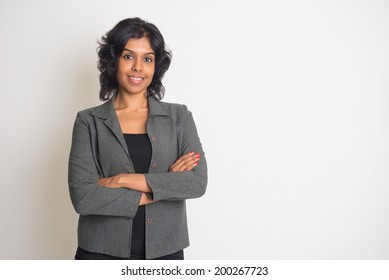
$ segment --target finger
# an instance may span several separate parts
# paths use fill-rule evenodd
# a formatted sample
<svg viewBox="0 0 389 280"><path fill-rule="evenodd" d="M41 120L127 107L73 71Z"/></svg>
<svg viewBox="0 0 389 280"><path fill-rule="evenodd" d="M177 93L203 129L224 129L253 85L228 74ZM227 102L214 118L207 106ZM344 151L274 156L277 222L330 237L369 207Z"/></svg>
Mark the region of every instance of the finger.
<svg viewBox="0 0 389 280"><path fill-rule="evenodd" d="M200 156L198 155L194 155L194 156L182 160L175 165L173 169L175 170L173 171L181 171L190 170L195 166L196 166L200 158Z"/></svg>
<svg viewBox="0 0 389 280"><path fill-rule="evenodd" d="M182 162L182 161L186 159L190 156L194 154L194 152L190 152L190 153L184 155L177 159L171 166L171 168L176 166Z"/></svg>
<svg viewBox="0 0 389 280"><path fill-rule="evenodd" d="M179 163L186 160L190 158L194 155L194 151L192 151L182 156L176 160L176 163Z"/></svg>
<svg viewBox="0 0 389 280"><path fill-rule="evenodd" d="M184 171L191 171L194 167L198 165L198 162L194 162L196 163L190 164L188 165L183 167Z"/></svg>
<svg viewBox="0 0 389 280"><path fill-rule="evenodd" d="M195 155L194 151L192 151L182 156L178 159L170 166L169 171L171 172L175 172L180 171L191 170L194 166L192 165L196 165L195 162L197 162L200 158L200 153L196 153Z"/></svg>
<svg viewBox="0 0 389 280"><path fill-rule="evenodd" d="M193 163L187 163L184 165L180 166L179 170L177 167L175 170L175 172L180 171L189 171L193 169L194 167L198 165L198 163L197 162Z"/></svg>
<svg viewBox="0 0 389 280"><path fill-rule="evenodd" d="M198 160L197 157L191 156L192 157L187 157L183 159L178 162L177 163L175 166L177 168L181 170L182 170L187 166L193 164Z"/></svg>
<svg viewBox="0 0 389 280"><path fill-rule="evenodd" d="M194 151L192 151L184 155L179 158L172 164L170 168L173 168L181 164L192 156L194 155Z"/></svg>

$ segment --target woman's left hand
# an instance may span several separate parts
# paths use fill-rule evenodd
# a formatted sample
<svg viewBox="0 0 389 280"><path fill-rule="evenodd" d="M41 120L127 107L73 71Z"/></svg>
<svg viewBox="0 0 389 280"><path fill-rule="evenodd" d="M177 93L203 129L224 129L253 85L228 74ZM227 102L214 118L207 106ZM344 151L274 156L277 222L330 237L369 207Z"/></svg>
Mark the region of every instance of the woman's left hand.
<svg viewBox="0 0 389 280"><path fill-rule="evenodd" d="M111 177L105 178L100 178L98 181L98 185L101 186L105 187L114 188L126 187L125 183L125 182L122 181L134 174L118 174ZM138 191L142 191L142 194L139 203L139 205L144 205L155 202L146 195L145 191L150 192L146 182L142 184L143 180L139 180L141 181L141 186L143 186L143 184L146 184L146 187L141 187L145 189L146 190L144 191L138 189ZM135 174L135 176L137 176L137 178L142 178L138 175L145 177L143 175L139 174ZM135 188L133 188L128 187L126 188L133 189Z"/></svg>
<svg viewBox="0 0 389 280"><path fill-rule="evenodd" d="M196 153L195 155L194 151L193 151L184 155L179 158L170 166L169 171L170 172L190 171L191 170L197 165L199 160L200 160L200 153Z"/></svg>
<svg viewBox="0 0 389 280"><path fill-rule="evenodd" d="M122 186L119 183L119 174L111 177L104 178L100 178L98 181L98 185L112 188L118 188Z"/></svg>
<svg viewBox="0 0 389 280"><path fill-rule="evenodd" d="M145 176L144 174L138 174L120 173L122 174L117 174L113 176L105 178L100 178L98 181L98 185L100 186L112 188L126 188L138 191L143 192L151 193L152 192L146 181Z"/></svg>

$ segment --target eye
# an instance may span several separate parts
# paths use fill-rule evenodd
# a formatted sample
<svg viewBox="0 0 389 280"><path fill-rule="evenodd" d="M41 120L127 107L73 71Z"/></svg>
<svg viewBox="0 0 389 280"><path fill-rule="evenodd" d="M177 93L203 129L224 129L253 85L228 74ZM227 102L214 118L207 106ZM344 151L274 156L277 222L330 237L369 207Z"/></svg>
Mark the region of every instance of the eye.
<svg viewBox="0 0 389 280"><path fill-rule="evenodd" d="M145 62L149 62L148 63L153 61L152 58L148 57L147 56L144 60Z"/></svg>
<svg viewBox="0 0 389 280"><path fill-rule="evenodd" d="M127 60L129 60L133 59L133 56L129 54L125 54L124 56L123 54L123 58Z"/></svg>

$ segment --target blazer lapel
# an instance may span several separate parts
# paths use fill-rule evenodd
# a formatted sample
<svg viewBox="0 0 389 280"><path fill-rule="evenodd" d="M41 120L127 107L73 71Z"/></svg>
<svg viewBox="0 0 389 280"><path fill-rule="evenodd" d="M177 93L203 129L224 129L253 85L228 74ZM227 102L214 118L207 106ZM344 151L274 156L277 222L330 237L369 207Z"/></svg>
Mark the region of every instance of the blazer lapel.
<svg viewBox="0 0 389 280"><path fill-rule="evenodd" d="M103 104L97 107L91 114L99 118L104 120L104 124L108 127L115 136L125 151L128 157L130 158L129 155L127 146L117 117L114 107L114 98L113 96L110 100Z"/></svg>
<svg viewBox="0 0 389 280"><path fill-rule="evenodd" d="M149 117L152 116L169 116L170 114L162 107L161 102L152 97L149 97L148 99L149 113Z"/></svg>

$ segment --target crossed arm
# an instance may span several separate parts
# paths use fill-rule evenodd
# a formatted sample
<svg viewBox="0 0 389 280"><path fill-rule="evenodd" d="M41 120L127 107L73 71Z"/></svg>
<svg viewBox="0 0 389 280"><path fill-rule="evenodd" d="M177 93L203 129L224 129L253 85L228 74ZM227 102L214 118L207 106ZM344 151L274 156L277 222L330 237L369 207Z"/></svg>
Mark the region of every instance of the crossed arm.
<svg viewBox="0 0 389 280"><path fill-rule="evenodd" d="M139 204L139 205L143 205L148 204L154 202L146 193L152 193L152 189L148 185L144 174L125 174L118 174L111 177L104 178L100 178L98 181L99 186L113 188L126 188L142 192L141 198ZM173 172L190 171L197 165L200 158L200 154L191 152L182 156L175 161L169 168L169 172Z"/></svg>

